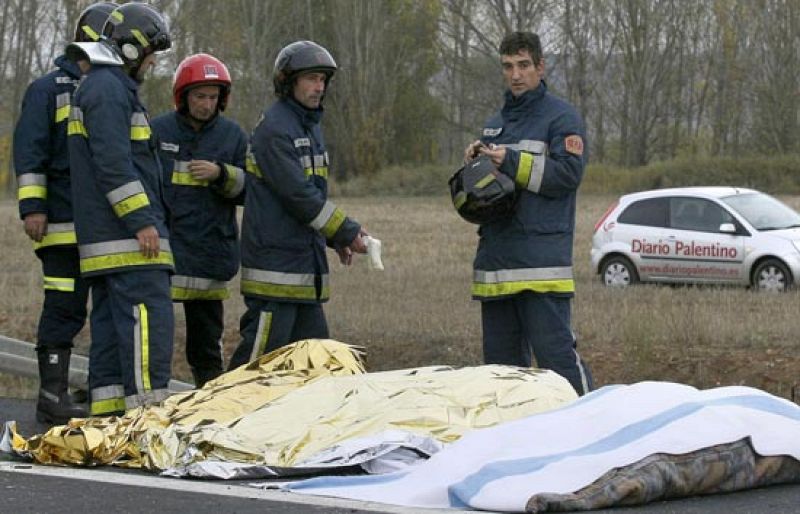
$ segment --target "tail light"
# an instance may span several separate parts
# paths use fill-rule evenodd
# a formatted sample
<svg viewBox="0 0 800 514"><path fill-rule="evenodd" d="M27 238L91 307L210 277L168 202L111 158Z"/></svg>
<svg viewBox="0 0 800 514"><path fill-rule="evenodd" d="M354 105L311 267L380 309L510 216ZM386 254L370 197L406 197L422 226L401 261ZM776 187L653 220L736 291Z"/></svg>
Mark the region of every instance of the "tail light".
<svg viewBox="0 0 800 514"><path fill-rule="evenodd" d="M598 221L595 223L593 232L597 232L597 231L602 225L613 210L618 206L619 200L617 200L612 203Z"/></svg>

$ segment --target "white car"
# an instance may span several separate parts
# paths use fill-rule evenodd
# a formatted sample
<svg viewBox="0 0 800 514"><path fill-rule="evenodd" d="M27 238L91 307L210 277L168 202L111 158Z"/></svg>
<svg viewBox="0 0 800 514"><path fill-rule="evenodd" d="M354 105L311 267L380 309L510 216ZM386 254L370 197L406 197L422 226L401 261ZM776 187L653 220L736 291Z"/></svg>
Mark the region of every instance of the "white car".
<svg viewBox="0 0 800 514"><path fill-rule="evenodd" d="M609 208L595 226L591 254L593 268L607 286L626 286L639 282L730 284L747 285L759 290L784 291L800 283L800 214L773 197L752 189L728 187L689 187L646 191L623 196Z"/></svg>

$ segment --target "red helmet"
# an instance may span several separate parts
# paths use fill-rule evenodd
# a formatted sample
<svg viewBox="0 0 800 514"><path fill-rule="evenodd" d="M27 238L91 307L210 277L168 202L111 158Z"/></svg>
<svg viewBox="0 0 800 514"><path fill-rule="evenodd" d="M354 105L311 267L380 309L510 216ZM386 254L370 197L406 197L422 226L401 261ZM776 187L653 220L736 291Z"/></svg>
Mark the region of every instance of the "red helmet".
<svg viewBox="0 0 800 514"><path fill-rule="evenodd" d="M231 80L227 67L218 59L208 54L200 53L185 58L178 66L174 76L173 87L174 102L177 109L181 109L185 93L193 87L203 85L221 85L218 103L218 109L223 112L226 106L231 87Z"/></svg>

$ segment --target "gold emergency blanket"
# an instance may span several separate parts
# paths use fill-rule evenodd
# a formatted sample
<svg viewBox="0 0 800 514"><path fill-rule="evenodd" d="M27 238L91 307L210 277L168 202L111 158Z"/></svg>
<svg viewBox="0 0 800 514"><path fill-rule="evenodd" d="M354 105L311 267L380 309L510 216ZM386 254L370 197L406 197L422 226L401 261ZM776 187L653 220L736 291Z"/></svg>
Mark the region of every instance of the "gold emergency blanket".
<svg viewBox="0 0 800 514"><path fill-rule="evenodd" d="M43 463L82 465L111 465L159 470L181 468L206 461L284 468L291 468L344 441L390 430L400 430L431 437L445 444L456 440L469 431L553 409L577 399L570 383L553 372L493 365L468 368L430 367L365 374L358 349L333 340L306 340L289 345L207 383L202 389L172 395L162 405L132 410L122 417L77 419L26 441L15 433L12 442L15 451Z"/></svg>

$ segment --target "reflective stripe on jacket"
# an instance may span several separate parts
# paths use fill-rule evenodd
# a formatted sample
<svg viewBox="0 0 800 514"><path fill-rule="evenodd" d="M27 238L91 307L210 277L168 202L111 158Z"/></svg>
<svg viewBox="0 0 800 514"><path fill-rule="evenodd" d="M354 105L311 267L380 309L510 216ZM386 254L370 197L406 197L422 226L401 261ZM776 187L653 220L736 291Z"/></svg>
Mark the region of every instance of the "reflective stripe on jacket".
<svg viewBox="0 0 800 514"><path fill-rule="evenodd" d="M576 192L582 177L586 161L584 124L577 112L566 102L548 93L546 84L542 81L538 88L515 98L507 90L503 109L486 122L481 139L486 144L506 145L507 151L500 170L514 180L520 193L513 215L508 219L482 225L479 230L480 239L474 263L473 297L480 300L500 298L526 291L544 293L573 294L572 250L575 221ZM571 151L566 151L569 137Z"/></svg>
<svg viewBox="0 0 800 514"><path fill-rule="evenodd" d="M228 296L225 282L233 278L239 267L240 257L236 213L236 205L244 203L245 159L247 148L247 136L237 124L219 115L196 131L182 115L176 112L169 112L152 119L152 129L158 140L169 219L170 240L175 259L176 275L172 277L173 300L210 300L223 299ZM217 163L222 169L219 179L213 182L194 179L188 169L191 160L205 160Z"/></svg>
<svg viewBox="0 0 800 514"><path fill-rule="evenodd" d="M242 277L241 290L244 295L274 300L313 303L325 301L329 297L327 260L325 252L326 243L332 246L348 246L360 230L359 224L350 219L327 198L328 159L320 127L321 110L312 111L304 108L294 101L284 99L276 102L267 110L251 137L252 154L247 156L247 190L242 228Z"/></svg>
<svg viewBox="0 0 800 514"><path fill-rule="evenodd" d="M67 127L72 95L80 77L80 71L76 64L63 55L54 60L57 69L32 82L27 88L23 100L19 119L15 127L13 144L14 166L17 178L19 209L21 219L32 213L42 213L48 215L48 234L43 241L34 244L35 249L56 245L75 245L74 228L68 235L64 230L67 224L71 225L73 219L67 138ZM58 229L58 236L51 237L54 233L54 228Z"/></svg>
<svg viewBox="0 0 800 514"><path fill-rule="evenodd" d="M69 136L70 166L72 171L76 231L83 275L94 275L122 271L126 269L173 269L162 197L161 170L145 109L138 98L138 84L117 67L96 65L85 76L74 95L68 130ZM159 257L148 258L140 254L136 232L149 225L156 227L161 239Z"/></svg>

